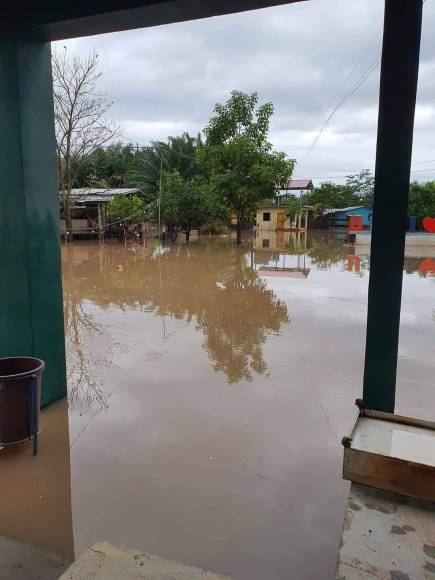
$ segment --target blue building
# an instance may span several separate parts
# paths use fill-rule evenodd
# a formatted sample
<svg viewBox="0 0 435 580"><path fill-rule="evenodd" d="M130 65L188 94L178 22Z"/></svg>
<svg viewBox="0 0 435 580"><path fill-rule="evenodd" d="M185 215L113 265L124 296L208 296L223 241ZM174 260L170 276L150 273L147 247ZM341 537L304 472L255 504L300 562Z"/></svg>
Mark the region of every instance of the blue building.
<svg viewBox="0 0 435 580"><path fill-rule="evenodd" d="M345 208L332 208L324 211L324 216L326 219L326 226L332 228L348 228L349 216L354 215L359 215L363 217L363 225L364 229L371 229L372 221L372 209L364 206L353 206Z"/></svg>

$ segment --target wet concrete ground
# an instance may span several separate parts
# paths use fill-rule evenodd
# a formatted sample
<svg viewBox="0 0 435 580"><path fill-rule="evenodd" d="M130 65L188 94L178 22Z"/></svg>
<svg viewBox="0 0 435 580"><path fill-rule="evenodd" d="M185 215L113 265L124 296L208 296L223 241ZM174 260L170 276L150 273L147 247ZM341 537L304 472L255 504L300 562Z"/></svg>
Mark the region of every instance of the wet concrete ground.
<svg viewBox="0 0 435 580"><path fill-rule="evenodd" d="M435 580L435 507L432 503L395 494L352 483L344 526L342 544L340 548L336 580L364 580L368 578L381 580L387 578L394 580Z"/></svg>
<svg viewBox="0 0 435 580"><path fill-rule="evenodd" d="M210 239L164 248L160 254L155 243L148 246L78 242L62 249L69 380L72 514L76 557L95 541L105 540L242 580L332 579L349 487L341 478L341 437L347 433L355 413L353 402L361 393L369 260L366 249L348 248L339 240L322 235L302 237L264 233L237 249L229 239ZM434 420L435 280L427 263L415 253L406 259L398 384L398 412Z"/></svg>

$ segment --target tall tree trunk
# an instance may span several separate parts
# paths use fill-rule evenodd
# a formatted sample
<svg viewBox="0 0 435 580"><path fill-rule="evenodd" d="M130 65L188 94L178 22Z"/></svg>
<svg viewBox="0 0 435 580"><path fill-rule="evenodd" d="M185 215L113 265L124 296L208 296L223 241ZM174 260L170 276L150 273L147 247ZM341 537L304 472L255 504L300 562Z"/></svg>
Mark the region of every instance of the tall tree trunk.
<svg viewBox="0 0 435 580"><path fill-rule="evenodd" d="M190 239L190 237L191 229L189 228L187 229L186 229L185 233L186 239L186 243L189 243Z"/></svg>

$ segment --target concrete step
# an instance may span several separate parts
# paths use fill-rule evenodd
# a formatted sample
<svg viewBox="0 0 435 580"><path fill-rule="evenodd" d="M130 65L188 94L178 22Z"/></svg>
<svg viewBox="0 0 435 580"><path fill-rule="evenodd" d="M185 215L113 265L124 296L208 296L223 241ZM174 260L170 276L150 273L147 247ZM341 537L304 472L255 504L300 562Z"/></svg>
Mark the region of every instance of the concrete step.
<svg viewBox="0 0 435 580"><path fill-rule="evenodd" d="M155 555L145 554L138 551L119 548L107 542L101 542L94 544L80 556L60 578L59 580L117 580L132 579L161 580L165 578L172 580L232 580L227 577L220 576L200 569L161 559Z"/></svg>

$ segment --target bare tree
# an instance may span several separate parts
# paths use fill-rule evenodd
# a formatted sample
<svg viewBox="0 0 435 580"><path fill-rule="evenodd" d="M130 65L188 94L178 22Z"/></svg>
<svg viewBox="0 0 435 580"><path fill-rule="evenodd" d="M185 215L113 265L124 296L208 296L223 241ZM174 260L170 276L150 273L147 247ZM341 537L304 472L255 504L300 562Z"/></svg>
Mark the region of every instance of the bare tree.
<svg viewBox="0 0 435 580"><path fill-rule="evenodd" d="M54 95L54 105L57 147L57 156L60 192L66 224L66 231L71 233L71 211L73 203L71 192L76 178L80 160L122 133L120 126L108 119L106 115L113 103L108 100L106 95L98 92L97 85L101 74L98 70L98 55L95 51L88 57L69 57L65 47L63 51L54 51L52 60Z"/></svg>

